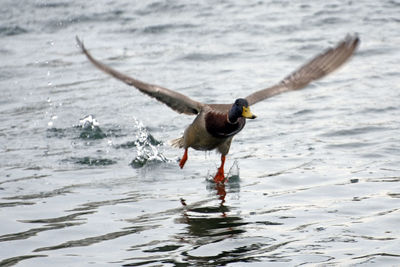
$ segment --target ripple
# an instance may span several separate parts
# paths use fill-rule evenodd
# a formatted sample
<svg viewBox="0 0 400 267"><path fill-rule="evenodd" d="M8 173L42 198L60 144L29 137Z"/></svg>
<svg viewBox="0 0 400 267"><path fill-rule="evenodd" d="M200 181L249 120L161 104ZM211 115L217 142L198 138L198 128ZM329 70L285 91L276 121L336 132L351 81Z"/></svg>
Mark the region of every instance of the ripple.
<svg viewBox="0 0 400 267"><path fill-rule="evenodd" d="M236 54L232 53L202 53L194 52L196 53L191 53L184 56L180 58L181 60L190 61L210 61L224 59L228 59L232 58L236 56Z"/></svg>
<svg viewBox="0 0 400 267"><path fill-rule="evenodd" d="M102 130L99 126L93 126L89 127L84 127L80 132L79 137L80 139L89 140L94 140L103 139L107 137L107 136Z"/></svg>
<svg viewBox="0 0 400 267"><path fill-rule="evenodd" d="M33 180L45 178L50 176L48 175L39 175L35 174L31 176L19 177L21 178L8 179L0 182L0 184L9 183L13 183L23 181Z"/></svg>
<svg viewBox="0 0 400 267"><path fill-rule="evenodd" d="M0 36L13 36L22 34L30 32L28 30L22 27L15 25L13 26L0 26Z"/></svg>
<svg viewBox="0 0 400 267"><path fill-rule="evenodd" d="M62 189L58 189L47 192L42 192L34 194L22 195L15 196L11 197L6 197L3 199L10 200L17 200L15 199L23 200L42 199L49 198L60 195L64 195L72 192L67 188L60 188Z"/></svg>
<svg viewBox="0 0 400 267"><path fill-rule="evenodd" d="M363 110L359 113L365 114L366 113L372 113L383 114L387 112L392 111L398 110L398 108L393 106L387 106L389 107L375 108L370 107Z"/></svg>
<svg viewBox="0 0 400 267"><path fill-rule="evenodd" d="M70 162L81 165L94 166L107 166L112 165L118 163L115 161L110 159L104 158L98 158L87 156L83 157L72 157L63 161L68 162Z"/></svg>
<svg viewBox="0 0 400 267"><path fill-rule="evenodd" d="M395 182L400 182L400 177L382 177L378 178L370 178L366 179L367 182L382 183L390 182L393 183L391 182L397 183Z"/></svg>
<svg viewBox="0 0 400 267"><path fill-rule="evenodd" d="M383 257L400 257L400 254L396 254L384 253L372 253L374 254L369 254L356 257L352 258L355 259L370 258L378 256Z"/></svg>
<svg viewBox="0 0 400 267"><path fill-rule="evenodd" d="M159 34L178 29L191 29L196 27L198 26L193 24L189 24L183 23L185 24L161 24L144 27L144 28L142 31L143 33L148 34Z"/></svg>
<svg viewBox="0 0 400 267"><path fill-rule="evenodd" d="M80 212L71 214L64 216L53 218L40 219L24 220L19 220L19 222L27 223L31 223L35 224L40 223L44 224L59 223L63 223L69 221L86 220L84 219L79 217L83 215L93 214L95 212L93 211L89 211L85 212Z"/></svg>
<svg viewBox="0 0 400 267"><path fill-rule="evenodd" d="M350 149L361 148L375 145L378 143L364 142L346 142L348 143L344 143L330 144L325 147L329 148L333 148L337 149L338 148Z"/></svg>
<svg viewBox="0 0 400 267"><path fill-rule="evenodd" d="M37 203L31 202L24 202L20 201L22 202L0 202L0 206L1 208L10 207L23 206L30 205L34 205Z"/></svg>
<svg viewBox="0 0 400 267"><path fill-rule="evenodd" d="M366 127L361 127L349 129L339 130L335 131L331 131L327 133L321 135L321 136L330 137L350 136L357 135L368 134L372 132L385 131L390 129L386 127L372 126L364 126Z"/></svg>
<svg viewBox="0 0 400 267"><path fill-rule="evenodd" d="M190 262L195 262L197 266L203 266L211 262L218 266L224 266L230 263L246 262L250 262L267 260L269 258L274 262L286 262L289 260L276 257L271 253L289 244L294 241L289 241L270 245L272 240L268 238L265 238L264 242L256 242L245 245L239 245L241 244L240 240L226 239L219 242L209 244L195 248L187 253L187 260ZM221 247L225 248L221 252Z"/></svg>
<svg viewBox="0 0 400 267"><path fill-rule="evenodd" d="M395 265L398 261L399 165L398 110L398 16L395 8L400 4L390 0L382 4L356 2L310 2L306 4L275 0L250 3L235 1L212 2L138 1L133 4L112 0L105 5L96 1L88 3L63 0L34 2L5 0L0 29L3 45L0 49L5 65L0 72L1 86L6 88L6 96L1 101L2 111L0 139L3 168L0 172L0 211L3 215L0 236L0 265L90 265L161 266L332 265ZM177 153L160 141L179 134L183 129L177 127L190 121L189 117L156 113L160 104L138 99L135 89L111 80L88 63L75 47L74 34L84 35L100 58L114 49L126 49L133 69L145 80L173 84L178 76L183 79L177 87L190 91L197 100L214 102L213 95L220 94L230 98L251 93L250 89L274 80L287 67L317 53L346 34L347 29L359 30L362 44L350 63L320 84L341 88L339 92L326 95L314 85L302 101L296 93L265 101L255 107L265 114L263 121L251 123L232 147L226 166L237 160L242 168L229 171L225 185L217 187L210 177L219 163L218 156L191 150L191 162L182 171L166 157ZM146 123L132 122L132 115L144 105L154 112L142 115ZM124 58L105 55L108 61L118 61ZM338 149L326 149L327 144ZM55 101L47 103L48 96Z"/></svg>
<svg viewBox="0 0 400 267"><path fill-rule="evenodd" d="M47 255L24 255L22 256L18 256L2 260L1 262L0 260L0 266L13 266L24 260L41 257L47 257Z"/></svg>
<svg viewBox="0 0 400 267"><path fill-rule="evenodd" d="M0 242L10 241L27 239L37 235L37 234L41 232L59 229L63 229L63 228L75 226L83 224L83 222L75 223L68 223L62 222L64 223L56 223L48 224L42 227L37 228L33 228L26 231L9 234L4 235L0 236Z"/></svg>
<svg viewBox="0 0 400 267"><path fill-rule="evenodd" d="M46 130L46 134L47 138L64 138L68 136L69 136L69 134L66 129L58 128L57 128L51 127L53 128L49 128Z"/></svg>
<svg viewBox="0 0 400 267"><path fill-rule="evenodd" d="M148 15L156 13L175 12L182 12L186 5L182 4L176 4L173 2L154 2L150 4L149 4L144 8L136 11L135 13L139 15Z"/></svg>
<svg viewBox="0 0 400 267"><path fill-rule="evenodd" d="M46 109L47 109L47 107L43 101L38 102L29 104L27 104L23 105L25 106L18 106L18 107L3 111L5 112L5 113L10 115L11 116L17 116L21 115L26 116L30 116L30 115L39 113Z"/></svg>
<svg viewBox="0 0 400 267"><path fill-rule="evenodd" d="M91 237L75 240L68 241L57 245L45 247L41 247L34 250L34 252L38 252L45 251L62 249L66 248L79 247L83 247L88 246L99 243L104 241L111 240L124 236L129 235L140 232L148 228L146 227L131 227L126 230L113 232L102 235Z"/></svg>
<svg viewBox="0 0 400 267"><path fill-rule="evenodd" d="M75 14L71 14L68 16L64 16L58 17L54 19L50 19L46 20L43 26L46 30L50 32L54 32L65 29L74 25L78 25L87 22L87 23L94 22L108 22L112 21L119 20L124 12L123 10L114 10L111 12L106 12L79 14L80 15Z"/></svg>
<svg viewBox="0 0 400 267"><path fill-rule="evenodd" d="M167 252L174 251L182 247L183 246L177 245L163 245L165 246L156 247L151 249L145 250L142 251L145 252L154 253L159 252Z"/></svg>
<svg viewBox="0 0 400 267"><path fill-rule="evenodd" d="M42 62L32 63L27 64L27 66L31 66L47 68L51 68L64 67L72 65L72 63L64 60L62 59L56 59L52 60L47 60Z"/></svg>
<svg viewBox="0 0 400 267"><path fill-rule="evenodd" d="M69 2L55 2L51 3L47 2L38 2L40 3L35 3L35 6L39 8L55 8L53 9L62 8L67 8L71 5L70 4Z"/></svg>
<svg viewBox="0 0 400 267"><path fill-rule="evenodd" d="M101 207L108 206L114 206L118 204L131 203L133 203L138 202L138 198L140 198L136 195L131 196L133 197L127 197L116 199L106 200L102 201L90 202L81 204L79 207L69 210L70 211L90 211L95 210Z"/></svg>

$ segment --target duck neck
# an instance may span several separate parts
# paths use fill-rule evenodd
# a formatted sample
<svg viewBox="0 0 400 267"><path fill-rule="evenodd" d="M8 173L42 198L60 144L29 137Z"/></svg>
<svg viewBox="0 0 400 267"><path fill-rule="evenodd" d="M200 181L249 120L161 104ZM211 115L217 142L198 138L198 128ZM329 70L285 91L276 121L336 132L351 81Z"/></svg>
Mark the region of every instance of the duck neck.
<svg viewBox="0 0 400 267"><path fill-rule="evenodd" d="M240 114L238 114L238 113L235 109L231 109L228 114L227 117L227 121L232 124L238 123L237 122L237 121L240 116Z"/></svg>

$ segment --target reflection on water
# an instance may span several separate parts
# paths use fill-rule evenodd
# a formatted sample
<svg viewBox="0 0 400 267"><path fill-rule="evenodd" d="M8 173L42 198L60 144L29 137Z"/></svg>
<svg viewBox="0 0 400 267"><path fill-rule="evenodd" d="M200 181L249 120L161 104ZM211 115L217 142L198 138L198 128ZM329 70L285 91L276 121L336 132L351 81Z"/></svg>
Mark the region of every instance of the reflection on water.
<svg viewBox="0 0 400 267"><path fill-rule="evenodd" d="M170 263L178 264L183 262L187 262L194 265L203 265L208 263L221 264L232 262L245 255L256 247L247 247L236 248L231 251L225 247L218 247L210 250L208 247L212 244L217 244L245 233L246 231L243 226L247 224L241 217L239 213L226 204L225 197L227 194L225 186L230 194L234 194L238 193L238 187L234 184L239 181L239 177L235 177L230 177L230 182L224 185L223 184L215 185L211 180L207 181L209 192L218 197L192 203L188 203L185 199L180 198L181 209L166 211L161 214L146 216L140 219L146 219L150 222L155 221L157 216L164 216L168 214L179 217L173 220L177 224L185 226L179 234L175 236L175 240L169 240L167 244L156 242L139 246L132 247L131 250L143 249L143 253L150 255L131 259L123 266L135 266L157 262L153 260L156 253L158 259L166 258L159 261L165 264ZM138 218L130 222L138 223ZM153 245L157 245L150 249L144 249ZM213 254L211 257L210 252Z"/></svg>
<svg viewBox="0 0 400 267"><path fill-rule="evenodd" d="M198 207L191 205L187 205L185 200L181 198L181 202L184 207L183 221L189 225L189 234L198 237L207 237L209 242L211 237L215 237L222 238L223 235L232 236L245 232L239 228L245 224L240 217L229 215L233 213L229 206L225 205L225 198L227 194L225 186L229 186L230 190L228 191L231 193L238 193L238 187L234 186L230 188L230 185L238 182L238 176L232 177L228 177L229 183L225 184L217 184L210 182L209 190L213 191L212 187L214 187L214 192L220 201L219 206L204 206Z"/></svg>
<svg viewBox="0 0 400 267"><path fill-rule="evenodd" d="M0 6L0 110L0 266L263 266L267 265L300 266L397 266L400 260L399 239L400 158L399 57L399 4L395 1L322 1L305 3L301 1L222 1L212 3L180 1L114 1L106 5L99 1L80 1L48 2L3 0ZM306 90L272 98L253 107L257 116L234 140L226 164L232 167L226 175L230 180L223 186L211 182L220 162L214 153L190 152L190 159L182 170L178 168L178 159L182 152L168 146L167 141L181 136L185 127L193 118L176 113L126 85L115 81L92 67L76 47L74 37L79 34L91 49L93 55L114 67L139 79L171 88L206 103L228 102L278 81L304 61L350 33L358 32L361 39L360 49L351 62L329 77L313 84Z"/></svg>

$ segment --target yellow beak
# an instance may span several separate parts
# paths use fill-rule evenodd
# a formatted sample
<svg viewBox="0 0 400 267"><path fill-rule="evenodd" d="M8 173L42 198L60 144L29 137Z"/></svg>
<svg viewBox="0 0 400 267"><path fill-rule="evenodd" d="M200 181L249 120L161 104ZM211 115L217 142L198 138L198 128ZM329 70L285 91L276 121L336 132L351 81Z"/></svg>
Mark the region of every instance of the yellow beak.
<svg viewBox="0 0 400 267"><path fill-rule="evenodd" d="M251 119L255 119L257 117L253 114L252 114L249 107L245 107L243 106L242 116L245 118Z"/></svg>

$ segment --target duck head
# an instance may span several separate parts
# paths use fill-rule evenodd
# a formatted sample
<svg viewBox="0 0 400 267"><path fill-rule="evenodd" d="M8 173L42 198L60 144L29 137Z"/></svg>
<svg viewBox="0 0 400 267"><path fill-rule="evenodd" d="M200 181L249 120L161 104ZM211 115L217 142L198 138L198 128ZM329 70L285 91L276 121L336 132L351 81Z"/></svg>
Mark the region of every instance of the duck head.
<svg viewBox="0 0 400 267"><path fill-rule="evenodd" d="M255 115L251 113L247 100L242 98L238 98L240 99L236 99L230 110L228 114L228 118L230 123L236 123L238 118L242 117L250 119L255 119L256 117Z"/></svg>

